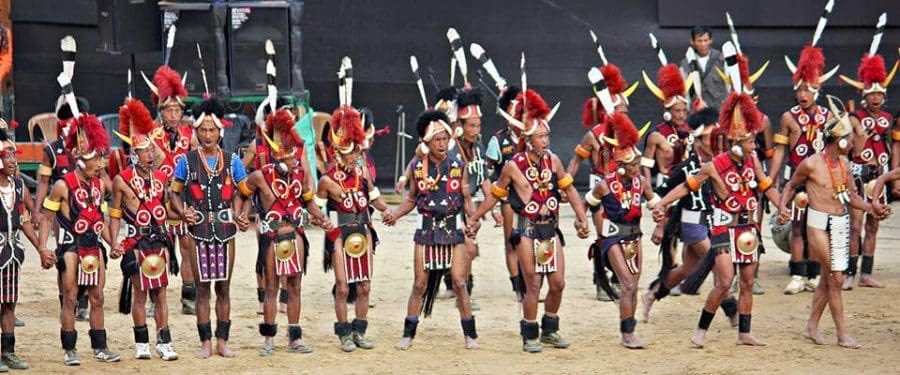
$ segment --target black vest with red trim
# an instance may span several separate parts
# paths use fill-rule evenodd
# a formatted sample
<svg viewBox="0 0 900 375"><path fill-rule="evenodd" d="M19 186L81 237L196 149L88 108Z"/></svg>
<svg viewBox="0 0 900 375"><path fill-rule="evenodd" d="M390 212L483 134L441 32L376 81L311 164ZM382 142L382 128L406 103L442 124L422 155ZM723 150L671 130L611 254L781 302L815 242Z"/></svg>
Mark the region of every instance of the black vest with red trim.
<svg viewBox="0 0 900 375"><path fill-rule="evenodd" d="M810 115L797 104L789 110L789 112L798 125L801 132L796 144L792 145L788 160L789 166L796 168L805 159L809 156L824 149L824 125L829 116L829 111L825 107L817 106L814 114Z"/></svg>
<svg viewBox="0 0 900 375"><path fill-rule="evenodd" d="M455 153L449 153L443 161L436 163L429 159L427 155L423 157L415 157L414 162L413 175L417 188L416 207L418 212L423 215L432 217L436 219L440 219L455 216L464 210L464 202L462 188L462 175L465 165Z"/></svg>
<svg viewBox="0 0 900 375"><path fill-rule="evenodd" d="M193 207L202 218L194 225L189 227L191 235L197 240L209 242L214 241L229 241L236 233L236 227L232 219L231 207L235 192L235 186L231 166L232 153L222 152L222 156L213 171L208 171L201 157L199 150L192 150L185 155L188 169L187 178L185 182L186 190L184 196L186 206Z"/></svg>
<svg viewBox="0 0 900 375"><path fill-rule="evenodd" d="M121 177L138 200L139 205L136 211L132 212L123 205L123 219L130 227L126 233L126 239L123 243L124 249L132 249L136 244L142 249L159 248L154 242L163 241L164 230L167 214L164 203L165 184L167 177L164 171L156 170L151 172L152 178L146 179L136 173L135 167L131 166L120 173ZM151 234L145 235L140 234L142 230ZM143 241L146 237L147 241Z"/></svg>
<svg viewBox="0 0 900 375"><path fill-rule="evenodd" d="M633 224L639 221L642 215L641 201L642 197L642 191L641 176L633 176L629 181L623 181L623 177L615 172L610 172L604 178L605 182L617 201L622 205L622 207L626 212L622 220L621 224ZM612 220L607 216L604 210L604 219Z"/></svg>
<svg viewBox="0 0 900 375"><path fill-rule="evenodd" d="M0 268L4 267L14 256L20 264L24 259L24 249L18 235L19 231L22 226L22 216L25 211L25 204L23 199L24 189L24 185L23 180L19 177L12 177L10 187L12 190L11 202L7 202L4 196L2 202L3 206L0 210ZM11 208L5 205L12 202Z"/></svg>
<svg viewBox="0 0 900 375"><path fill-rule="evenodd" d="M99 236L105 225L101 207L103 196L101 180L96 177L88 182L81 181L73 170L62 177L68 189L68 196L69 218L65 217L61 210L57 212L56 217L60 228L66 232L58 234L63 237L60 241L62 247L67 251L73 248L79 249L86 248L99 248Z"/></svg>
<svg viewBox="0 0 900 375"><path fill-rule="evenodd" d="M728 152L716 155L712 162L721 180L725 185L727 192L726 197L720 197L716 194L712 194L712 204L714 208L732 215L746 213L754 214L752 219L756 220L754 211L758 208L758 185L754 158L745 158L739 166L731 158ZM728 226L712 225L712 235L724 233L728 230Z"/></svg>
<svg viewBox="0 0 900 375"><path fill-rule="evenodd" d="M893 120L891 114L886 111L882 110L875 117L863 108L860 108L850 115L858 119L863 130L867 136L865 144L862 151L853 156L853 162L860 164L876 164L881 167L889 166L890 162L890 149L888 143L888 138Z"/></svg>
<svg viewBox="0 0 900 375"><path fill-rule="evenodd" d="M543 154L537 163L532 163L529 158L527 152L521 152L515 155L511 160L523 175L532 191L528 204L517 194L514 188L509 188L509 201L512 209L519 215L533 221L544 221L558 218L560 197L557 175L553 172L552 155L549 150Z"/></svg>

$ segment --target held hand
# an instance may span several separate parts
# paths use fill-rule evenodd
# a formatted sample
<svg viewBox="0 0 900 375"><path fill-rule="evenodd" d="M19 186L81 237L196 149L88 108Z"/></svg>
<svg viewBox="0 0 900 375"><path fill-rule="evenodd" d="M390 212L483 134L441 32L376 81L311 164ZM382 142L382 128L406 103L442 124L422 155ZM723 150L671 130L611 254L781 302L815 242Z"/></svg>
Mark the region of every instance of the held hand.
<svg viewBox="0 0 900 375"><path fill-rule="evenodd" d="M329 220L322 218L324 219L319 220L320 222L320 226L324 231L329 232L334 229L334 227L333 223Z"/></svg>
<svg viewBox="0 0 900 375"><path fill-rule="evenodd" d="M197 217L198 213L192 208L194 207L186 207L184 213L185 218L185 223L190 226L195 225L197 221Z"/></svg>
<svg viewBox="0 0 900 375"><path fill-rule="evenodd" d="M481 224L479 220L473 220L472 222L468 224L466 229L467 235L468 237L473 238L477 235L477 233L480 229Z"/></svg>
<svg viewBox="0 0 900 375"><path fill-rule="evenodd" d="M660 244L664 234L664 225L660 224L657 224L652 234L651 239L652 243L656 245Z"/></svg>
<svg viewBox="0 0 900 375"><path fill-rule="evenodd" d="M791 211L788 209L784 207L780 207L778 210L777 215L778 215L776 221L779 225L783 225L789 222L791 218Z"/></svg>
<svg viewBox="0 0 900 375"><path fill-rule="evenodd" d="M46 249L39 250L41 260L41 264L43 269L50 269L55 263L55 257L53 253Z"/></svg>
<svg viewBox="0 0 900 375"><path fill-rule="evenodd" d="M247 231L249 227L249 221L247 213L241 213L235 218L235 222L239 230L243 232Z"/></svg>
<svg viewBox="0 0 900 375"><path fill-rule="evenodd" d="M654 221L658 223L665 219L667 210L666 207L660 204L657 204L652 213L653 219Z"/></svg>
<svg viewBox="0 0 900 375"><path fill-rule="evenodd" d="M590 231L586 222L580 219L576 218L575 225L576 230L577 232L577 236L582 239L585 239L589 237L590 233Z"/></svg>
<svg viewBox="0 0 900 375"><path fill-rule="evenodd" d="M111 246L113 250L110 253L110 257L113 259L117 259L123 255L124 251L124 250L121 243L114 242Z"/></svg>
<svg viewBox="0 0 900 375"><path fill-rule="evenodd" d="M393 226L396 222L397 219L394 215L393 210L388 209L390 210L385 210L382 214L382 223L385 225L389 226Z"/></svg>

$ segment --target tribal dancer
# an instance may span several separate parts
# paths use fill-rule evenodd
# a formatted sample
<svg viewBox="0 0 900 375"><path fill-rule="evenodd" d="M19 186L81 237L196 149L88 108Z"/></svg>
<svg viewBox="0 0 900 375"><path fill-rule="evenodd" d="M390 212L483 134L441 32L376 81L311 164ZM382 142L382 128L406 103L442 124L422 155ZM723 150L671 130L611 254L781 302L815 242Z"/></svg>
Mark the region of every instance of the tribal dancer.
<svg viewBox="0 0 900 375"><path fill-rule="evenodd" d="M156 354L166 361L176 360L179 356L172 347L168 321L167 289L168 283L167 264L177 273L177 262L171 240L166 231L165 186L167 175L154 164L157 158L156 147L148 136L158 128L147 109L139 100L129 98L119 110L120 130L117 134L130 147L131 165L116 175L112 183L112 202L109 213L110 219L110 237L113 241L111 257L115 259L122 256L123 285L119 307L122 313L131 313L134 325L135 359L151 359L145 307L148 295L155 307L153 313L157 328ZM118 236L123 220L126 231L124 241L118 242Z"/></svg>
<svg viewBox="0 0 900 375"><path fill-rule="evenodd" d="M523 351L534 353L542 351L542 342L558 348L566 348L571 345L559 332L559 312L565 280L565 268L564 241L559 226L559 207L562 190L566 193L576 215L575 227L580 238L587 238L589 231L583 205L573 184L573 178L566 171L558 157L549 150L550 122L558 106L551 110L537 92L525 89L518 97L517 116L501 113L521 131L519 151L503 168L489 195L469 219L469 231L477 230L479 219L490 210L501 198L507 198L517 217L516 225L508 241L517 249L519 264L525 283L525 296L522 302L524 319L520 321L520 330L523 340ZM549 288L544 304L545 311L539 328L537 320L538 300L543 277L548 279Z"/></svg>
<svg viewBox="0 0 900 375"><path fill-rule="evenodd" d="M6 122L0 118L0 199L2 206L0 213L0 328L2 332L0 341L0 373L13 369L21 370L30 368L29 364L18 356L15 349L16 340L15 333L15 310L19 295L20 278L25 252L19 233L23 233L36 249L43 269L49 269L56 262L53 254L39 245L38 237L30 220L30 216L32 200L30 194L23 181L18 175L17 148L14 142L8 138Z"/></svg>
<svg viewBox="0 0 900 375"><path fill-rule="evenodd" d="M215 334L217 341L215 352L224 357L232 357L236 355L227 345L231 326L230 313L230 283L234 260L234 238L237 229L246 230L249 225L237 190L246 191L245 180L246 172L238 157L221 149L218 144L225 125L223 105L213 96L194 106L193 112L196 117L194 126L199 148L190 151L177 161L170 189L171 209L184 220L195 243L195 248L190 250L190 264L198 278L195 282L197 286L197 327L201 345L198 358L208 358L212 353L211 339L213 335L210 320L209 301L212 287L215 283L217 324Z"/></svg>
<svg viewBox="0 0 900 375"><path fill-rule="evenodd" d="M740 293L738 305L739 325L737 344L742 345L765 345L751 335L752 286L759 258L758 222L755 210L759 209L759 196L762 192L773 202L779 202L778 192L772 188L772 179L765 176L756 157L755 134L761 130L762 114L758 111L752 98L745 93L732 92L723 104L719 119L719 127L713 131L714 152L721 152L701 167L699 173L687 177L684 183L678 185L663 198L654 210L654 219L658 221L664 219L668 205L701 188L706 181L711 182L713 214L711 218L711 248L696 272L707 272L711 267L715 277L715 282L702 310L697 329L691 337L692 344L700 348L704 346L706 333L722 300L728 295L736 264L740 273ZM740 82L740 76L736 74L729 77L735 82Z"/></svg>
<svg viewBox="0 0 900 375"><path fill-rule="evenodd" d="M406 199L385 216L385 223L391 225L415 208L421 216L421 227L415 232L414 282L404 323L403 336L396 346L400 351L411 348L415 336L420 314L430 315L441 276L450 269L467 350L478 348L475 320L472 314L466 283L472 261L465 249L465 235L473 235L475 231L470 229L466 234L461 213L466 211L474 229L479 226L478 216L471 215L474 211L468 187L468 173L462 160L450 154L448 148L452 132L448 117L443 112L430 110L421 113L417 121L417 132L422 142L421 149L426 152L424 156L416 156L412 161L413 179Z"/></svg>
<svg viewBox="0 0 900 375"><path fill-rule="evenodd" d="M825 59L821 48L814 45L819 36L816 35L812 44L805 46L801 52L797 66L787 65L793 74L793 85L796 100L798 104L781 115L779 132L773 137L776 147L768 175L775 180L786 157L788 159L781 180L785 182L790 179L800 162L824 148L824 125L831 116L827 108L817 105L816 100L821 87L837 70L838 66L825 74ZM805 291L814 291L818 285L821 265L818 261L809 260L809 247L806 240L806 210L809 200L804 186L795 186L793 199L791 203L792 212L791 229L791 259L789 263L791 280L784 290L785 294L793 295Z"/></svg>
<svg viewBox="0 0 900 375"><path fill-rule="evenodd" d="M799 165L784 189L784 195L779 205L779 223L786 223L791 217L791 211L787 206L787 201L795 187L805 183L809 199L807 210L807 237L811 258L820 262L823 266L825 277L815 290L810 317L802 335L818 345L826 345L826 340L818 329L818 325L827 304L835 324L838 346L855 349L861 346L846 332L842 297L843 273L849 266L850 218L848 206L861 210L878 219L871 204L860 197L850 175L850 163L847 156L853 147L853 127L846 112L836 108L834 97L828 96L832 117L825 125L826 145L823 151L804 159Z"/></svg>
<svg viewBox="0 0 900 375"><path fill-rule="evenodd" d="M306 175L309 170L303 151L305 144L293 128L295 118L289 109L280 108L267 116L260 134L267 144L273 162L266 164L249 175L246 184L238 185L245 198L255 197L259 205L259 235L265 291L263 314L264 322L259 324L259 333L266 340L259 353L264 357L273 355L275 348L274 337L278 334L275 322L279 278L284 277L287 291L287 307L289 347L287 351L293 353L311 353L312 349L303 343L300 323L301 300L300 296L302 277L307 268L309 244L303 226L304 207L319 223L327 223L326 219L316 204L309 204L313 199L314 191ZM246 216L251 205L245 202L241 216Z"/></svg>
<svg viewBox="0 0 900 375"><path fill-rule="evenodd" d="M380 192L363 166L358 163L362 155L364 145L367 141L360 113L349 105L345 104L333 112L329 137L336 156L335 162L320 179L316 200L317 204L329 207L332 216L336 221L336 228L327 230L327 237L335 243L331 251L325 254L325 267L333 269L335 281L334 309L337 320L334 324L334 331L341 343L341 349L346 352L352 352L358 347L366 350L374 348L374 342L367 336L370 283L373 275L374 255L377 236L371 224L372 207L378 209L385 221L392 221L387 206L380 197ZM356 289L355 319L348 323L348 298L351 288Z"/></svg>
<svg viewBox="0 0 900 375"><path fill-rule="evenodd" d="M840 78L860 91L862 96L861 107L854 111L850 108L850 121L854 129L854 143L851 168L857 191L867 193L863 196L869 201L876 200L870 194L871 186L878 177L894 167L900 166L900 124L896 124L890 113L884 109L888 86L896 73L900 62L895 62L890 74L887 73L883 57L876 53L883 29L879 29L868 53L862 57L858 71L859 82L841 74ZM866 216L859 210L851 209L851 227L850 260L843 286L844 291L852 289L857 273L859 256L862 249L862 267L858 285L862 287L884 288L883 284L872 277L879 221L871 216ZM895 181L892 188L899 189L900 185ZM889 133L892 142L887 141ZM881 195L876 199L884 199Z"/></svg>
<svg viewBox="0 0 900 375"><path fill-rule="evenodd" d="M77 332L74 327L76 300L80 287L86 287L90 301L90 335L94 358L103 362L117 362L122 357L108 349L104 326L103 291L106 279L106 253L101 249L100 238L110 244L109 233L105 225L101 206L106 206L103 197L107 189L99 176L104 166L103 155L109 151L109 139L104 127L96 116L79 112L69 84L64 85L67 101L74 115L65 141L66 152L76 160L76 168L62 176L53 186L48 196L43 202L45 213L40 229L40 249L45 249L54 216L59 226L56 254L62 298L61 315L61 340L64 351L64 364L69 365L81 365L76 350Z"/></svg>

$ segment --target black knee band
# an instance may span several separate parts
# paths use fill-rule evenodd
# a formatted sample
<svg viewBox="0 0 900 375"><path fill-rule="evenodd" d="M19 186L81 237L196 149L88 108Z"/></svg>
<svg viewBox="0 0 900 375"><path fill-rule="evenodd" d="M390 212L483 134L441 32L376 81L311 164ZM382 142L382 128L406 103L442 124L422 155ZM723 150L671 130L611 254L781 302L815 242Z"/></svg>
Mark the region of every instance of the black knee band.
<svg viewBox="0 0 900 375"><path fill-rule="evenodd" d="M283 288L281 288L279 294L279 301L280 303L284 303L286 304L288 300L288 293L287 289Z"/></svg>
<svg viewBox="0 0 900 375"><path fill-rule="evenodd" d="M813 261L808 261L807 268L808 272L808 276L809 278L813 278L818 277L821 273L821 265L819 262Z"/></svg>
<svg viewBox="0 0 900 375"><path fill-rule="evenodd" d="M739 317L739 333L749 333L751 328L751 315L749 314L740 314Z"/></svg>
<svg viewBox="0 0 900 375"><path fill-rule="evenodd" d="M858 270L859 256L850 256L849 259L848 268L844 273L847 275L851 276L855 276L856 275Z"/></svg>
<svg viewBox="0 0 900 375"><path fill-rule="evenodd" d="M183 300L196 301L196 288L192 285L182 285L181 290L181 299Z"/></svg>
<svg viewBox="0 0 900 375"><path fill-rule="evenodd" d="M197 326L198 333L200 341L203 342L211 340L212 336L211 322L205 323L198 323Z"/></svg>
<svg viewBox="0 0 900 375"><path fill-rule="evenodd" d="M620 332L625 333L629 333L629 334L634 332L637 322L633 317L628 317L630 318L622 319L620 322Z"/></svg>
<svg viewBox="0 0 900 375"><path fill-rule="evenodd" d="M298 340L302 338L302 330L301 326L297 325L289 325L288 328L288 332L289 340L292 341Z"/></svg>
<svg viewBox="0 0 900 375"><path fill-rule="evenodd" d="M453 291L454 289L452 279L450 273L448 272L443 275L443 281L447 291Z"/></svg>
<svg viewBox="0 0 900 375"><path fill-rule="evenodd" d="M217 324L215 332L215 337L220 340L228 341L230 332L231 320L225 321L221 320L217 320Z"/></svg>
<svg viewBox="0 0 900 375"><path fill-rule="evenodd" d="M263 288L257 288L257 294L258 302L263 303L265 300L265 289Z"/></svg>
<svg viewBox="0 0 900 375"><path fill-rule="evenodd" d="M732 296L721 301L720 306L723 311L728 317L732 317L737 314L738 308L738 303L736 299Z"/></svg>
<svg viewBox="0 0 900 375"><path fill-rule="evenodd" d="M873 270L874 262L874 256L864 255L862 257L861 273L865 275L871 275Z"/></svg>
<svg viewBox="0 0 900 375"><path fill-rule="evenodd" d="M417 326L419 322L418 317L414 316L415 317L407 317L404 321L403 337L415 338L416 334Z"/></svg>
<svg viewBox="0 0 900 375"><path fill-rule="evenodd" d="M660 300L669 295L670 293L670 289L665 286L663 280L659 280L657 292L654 292L654 297L656 300Z"/></svg>
<svg viewBox="0 0 900 375"><path fill-rule="evenodd" d="M85 290L79 289L79 296L77 300L77 307L81 309L85 309L88 308L88 298L86 292L85 294L86 289L87 288L83 289Z"/></svg>
<svg viewBox="0 0 900 375"><path fill-rule="evenodd" d="M91 349L107 349L107 344L106 329L100 329L98 330L89 330L89 335L91 342Z"/></svg>
<svg viewBox="0 0 900 375"><path fill-rule="evenodd" d="M476 329L475 316L468 318L463 318L460 320L462 328L464 335L473 339L477 339L478 335Z"/></svg>
<svg viewBox="0 0 900 375"><path fill-rule="evenodd" d="M11 333L3 333L0 337L0 350L2 350L2 353L15 353L15 335Z"/></svg>
<svg viewBox="0 0 900 375"><path fill-rule="evenodd" d="M74 330L70 331L60 331L60 336L62 348L67 351L75 349L77 340L77 331Z"/></svg>
<svg viewBox="0 0 900 375"><path fill-rule="evenodd" d="M268 337L273 337L277 335L277 324L260 323L259 326L259 332L261 336Z"/></svg>
<svg viewBox="0 0 900 375"><path fill-rule="evenodd" d="M351 324L347 322L334 322L334 332L338 337L342 337L347 336L351 334L352 330Z"/></svg>
<svg viewBox="0 0 900 375"><path fill-rule="evenodd" d="M522 335L524 340L530 340L537 339L539 335L539 327L537 322L530 322L524 321L522 328Z"/></svg>
<svg viewBox="0 0 900 375"><path fill-rule="evenodd" d="M167 327L160 329L157 335L157 342L160 343L164 344L171 343L172 341L171 335L170 331L168 327Z"/></svg>
<svg viewBox="0 0 900 375"><path fill-rule="evenodd" d="M147 327L148 326L144 325L139 327L133 327L134 339L136 343L149 343L149 332Z"/></svg>
<svg viewBox="0 0 900 375"><path fill-rule="evenodd" d="M351 324L353 332L357 332L361 335L365 335L367 328L368 324L367 320L364 320L354 319Z"/></svg>
<svg viewBox="0 0 900 375"><path fill-rule="evenodd" d="M541 322L541 331L543 335L548 335L557 332L559 329L559 316L553 317L543 315Z"/></svg>
<svg viewBox="0 0 900 375"><path fill-rule="evenodd" d="M698 322L698 329L708 330L715 315L715 312L709 312L702 308L700 318Z"/></svg>
<svg viewBox="0 0 900 375"><path fill-rule="evenodd" d="M471 297L472 292L474 285L474 279L472 274L471 273L468 275L466 287L468 295Z"/></svg>
<svg viewBox="0 0 900 375"><path fill-rule="evenodd" d="M802 276L808 276L807 269L807 263L804 261L795 262L793 261L789 261L790 275L793 276L797 275Z"/></svg>

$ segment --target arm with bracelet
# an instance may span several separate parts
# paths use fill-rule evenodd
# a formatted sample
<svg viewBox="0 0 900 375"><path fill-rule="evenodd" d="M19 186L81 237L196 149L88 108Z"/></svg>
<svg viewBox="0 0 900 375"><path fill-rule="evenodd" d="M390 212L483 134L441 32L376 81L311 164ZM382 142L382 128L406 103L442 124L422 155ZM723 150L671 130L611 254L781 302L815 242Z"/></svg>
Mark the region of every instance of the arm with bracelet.
<svg viewBox="0 0 900 375"><path fill-rule="evenodd" d="M68 191L64 180L59 180L54 185L48 197L44 198L41 206L43 209L43 220L40 225L39 238L39 250L47 250L47 241L52 223L58 213L62 208L62 201L68 198Z"/></svg>
<svg viewBox="0 0 900 375"><path fill-rule="evenodd" d="M109 210L109 228L111 241L110 243L112 251L110 255L112 259L116 259L121 256L122 256L123 252L118 241L118 236L121 225L121 220L124 214L122 209L122 205L123 187L128 188L123 179L119 174L113 179L112 198Z"/></svg>
<svg viewBox="0 0 900 375"><path fill-rule="evenodd" d="M713 175L717 173L713 164L709 162L703 164L698 173L694 175L685 177L685 182L674 187L663 197L653 205L653 217L656 222L661 222L665 217L669 205L679 200L692 192L700 189L703 183Z"/></svg>

